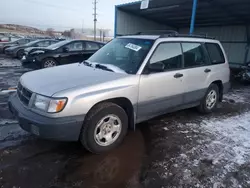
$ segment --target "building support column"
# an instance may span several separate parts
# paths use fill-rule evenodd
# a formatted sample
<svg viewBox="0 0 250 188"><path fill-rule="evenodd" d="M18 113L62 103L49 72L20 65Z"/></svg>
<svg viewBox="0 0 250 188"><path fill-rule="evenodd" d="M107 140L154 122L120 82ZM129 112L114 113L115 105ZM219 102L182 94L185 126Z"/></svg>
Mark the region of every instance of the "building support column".
<svg viewBox="0 0 250 188"><path fill-rule="evenodd" d="M192 16L191 18L190 31L190 35L193 34L195 25L196 13L198 0L193 0Z"/></svg>

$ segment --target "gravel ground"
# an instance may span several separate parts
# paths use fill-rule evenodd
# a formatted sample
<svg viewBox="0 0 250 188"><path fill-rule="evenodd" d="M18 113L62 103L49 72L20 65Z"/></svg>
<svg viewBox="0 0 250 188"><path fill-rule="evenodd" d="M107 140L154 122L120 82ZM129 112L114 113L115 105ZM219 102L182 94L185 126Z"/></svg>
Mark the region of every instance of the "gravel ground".
<svg viewBox="0 0 250 188"><path fill-rule="evenodd" d="M139 188L144 187L151 188L181 188L198 187L227 188L250 187L250 103L250 87L238 85L227 95L214 113L203 116L194 109L190 109L168 114L138 125L137 132L130 132L121 146L115 150L102 155L93 155L87 152L78 143L69 143L46 141L31 135L20 129L17 122L8 111L7 101L10 93L5 90L16 85L19 78L24 72L31 71L21 67L19 62L5 57L0 57L0 188L31 188L50 187L59 188L78 187L95 188L118 187Z"/></svg>

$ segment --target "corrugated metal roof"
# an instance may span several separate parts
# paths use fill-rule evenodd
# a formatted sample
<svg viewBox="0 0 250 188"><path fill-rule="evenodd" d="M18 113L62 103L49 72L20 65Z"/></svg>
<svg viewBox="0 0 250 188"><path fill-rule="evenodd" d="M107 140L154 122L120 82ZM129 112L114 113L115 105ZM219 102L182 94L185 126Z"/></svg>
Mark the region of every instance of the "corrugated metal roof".
<svg viewBox="0 0 250 188"><path fill-rule="evenodd" d="M198 2L197 12L196 19L196 26L210 26L231 25L235 25L250 24L250 0L203 0ZM140 1L137 1L116 6L117 8L123 11L127 12L161 23L167 24L175 28L179 28L188 27L190 24L190 19L192 11L192 6L193 0L151 0L148 9L144 10L140 10Z"/></svg>
<svg viewBox="0 0 250 188"><path fill-rule="evenodd" d="M129 5L133 5L136 4L141 3L141 0L137 0L139 1L135 1L121 4L116 5L116 7L120 7Z"/></svg>

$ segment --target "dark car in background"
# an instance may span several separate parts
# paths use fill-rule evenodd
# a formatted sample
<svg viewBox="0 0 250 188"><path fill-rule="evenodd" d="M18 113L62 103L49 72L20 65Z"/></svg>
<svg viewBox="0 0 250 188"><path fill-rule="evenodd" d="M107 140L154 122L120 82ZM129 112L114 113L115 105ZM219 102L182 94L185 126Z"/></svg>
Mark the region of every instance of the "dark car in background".
<svg viewBox="0 0 250 188"><path fill-rule="evenodd" d="M92 55L98 50L105 45L104 43L92 41L80 40L66 40L57 43L45 48L34 49L30 48L26 49L24 56L22 60L23 64L33 68L46 68L55 66L60 65L73 63L80 62L87 59Z"/></svg>
<svg viewBox="0 0 250 188"><path fill-rule="evenodd" d="M45 39L43 40L36 40L23 45L19 45L12 47L10 47L5 50L5 54L10 56L14 58L22 59L22 58L24 55L24 51L26 48L33 47L45 47L49 46L58 42L58 40L50 39Z"/></svg>
<svg viewBox="0 0 250 188"><path fill-rule="evenodd" d="M8 42L6 42L0 43L0 53L5 53L5 51L7 48L19 45L23 45L28 43L34 40L35 39L25 38L20 38L22 39L18 39L14 41Z"/></svg>

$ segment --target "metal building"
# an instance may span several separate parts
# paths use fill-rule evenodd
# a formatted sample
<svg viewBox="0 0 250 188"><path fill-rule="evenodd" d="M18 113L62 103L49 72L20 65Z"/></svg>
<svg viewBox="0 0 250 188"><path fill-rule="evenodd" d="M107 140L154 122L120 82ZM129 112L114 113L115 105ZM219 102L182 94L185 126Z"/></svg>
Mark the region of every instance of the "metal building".
<svg viewBox="0 0 250 188"><path fill-rule="evenodd" d="M164 29L172 29L177 31L180 33L186 33L205 34L215 37L222 42L227 53L230 63L246 63L250 61L250 55L249 51L250 43L250 0L150 0L148 9L141 9L141 1L121 5L117 5L115 9L115 24L114 28L115 36L133 34L140 31Z"/></svg>

